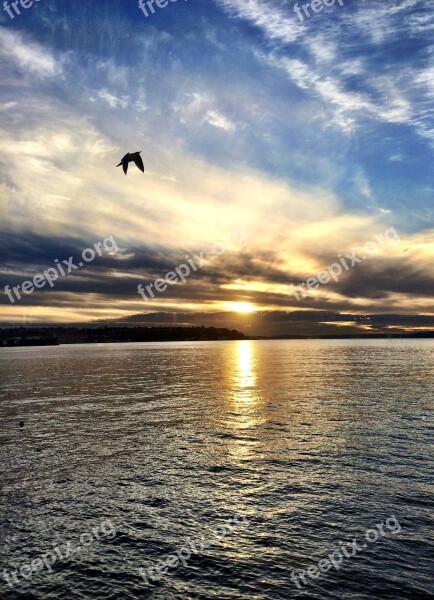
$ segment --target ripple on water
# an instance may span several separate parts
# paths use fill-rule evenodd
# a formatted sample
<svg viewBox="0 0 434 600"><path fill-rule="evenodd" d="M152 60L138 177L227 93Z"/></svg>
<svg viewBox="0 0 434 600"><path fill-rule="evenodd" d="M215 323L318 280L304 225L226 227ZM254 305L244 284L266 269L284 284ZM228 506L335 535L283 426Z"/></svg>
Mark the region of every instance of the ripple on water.
<svg viewBox="0 0 434 600"><path fill-rule="evenodd" d="M434 599L431 528L432 524L432 425L434 343L430 340L385 340L381 341L303 340L172 344L137 344L0 350L1 403L2 536L8 541L0 549L6 568L18 567L68 540L79 545L79 536L109 518L117 532L113 539L96 538L88 548L19 583L13 591L4 584L3 597L42 600L144 598L169 600L212 599L280 600L289 598L363 600L369 598ZM364 551L299 589L291 578L292 570L314 567L342 542L350 542L394 514L403 528L399 534L382 536ZM210 547L172 570L157 583L146 586L139 573L201 536L214 540ZM216 539L215 530L237 514L246 516L248 528L231 527L224 539ZM16 426L22 418L26 422L22 431Z"/></svg>

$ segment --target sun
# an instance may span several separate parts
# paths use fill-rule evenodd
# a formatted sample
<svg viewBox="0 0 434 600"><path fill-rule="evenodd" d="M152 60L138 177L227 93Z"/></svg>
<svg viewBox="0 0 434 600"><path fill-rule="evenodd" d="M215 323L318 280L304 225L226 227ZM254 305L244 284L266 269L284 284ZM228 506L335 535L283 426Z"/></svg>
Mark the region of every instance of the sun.
<svg viewBox="0 0 434 600"><path fill-rule="evenodd" d="M247 314L248 313L252 313L256 311L256 307L252 304L247 302L225 302L224 304L227 309L232 311L234 312Z"/></svg>

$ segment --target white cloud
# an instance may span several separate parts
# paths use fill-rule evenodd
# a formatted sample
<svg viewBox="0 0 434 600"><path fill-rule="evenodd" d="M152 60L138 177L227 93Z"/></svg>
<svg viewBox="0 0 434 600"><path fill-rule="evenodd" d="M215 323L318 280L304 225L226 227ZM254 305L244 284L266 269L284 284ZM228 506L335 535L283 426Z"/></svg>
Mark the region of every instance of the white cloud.
<svg viewBox="0 0 434 600"><path fill-rule="evenodd" d="M174 113L178 115L182 124L191 126L204 122L216 128L222 129L228 132L232 132L236 129L236 125L216 107L217 100L211 93L205 92L194 92L186 95L186 101L177 102L173 107Z"/></svg>
<svg viewBox="0 0 434 600"><path fill-rule="evenodd" d="M62 73L62 68L60 64L48 50L39 44L24 39L20 33L14 32L0 26L0 60L8 62L12 62L23 71L42 77L53 77Z"/></svg>
<svg viewBox="0 0 434 600"><path fill-rule="evenodd" d="M347 132L351 132L355 128L357 120L357 114L362 110L366 113L375 112L375 107L369 97L361 92L349 92L344 90L342 82L336 77L329 76L319 70L312 68L306 63L298 59L267 57L269 63L280 69L284 70L290 79L300 88L309 91L313 91L329 108L324 115L327 122Z"/></svg>
<svg viewBox="0 0 434 600"><path fill-rule="evenodd" d="M395 0L374 4L369 0L366 2L360 2L357 11L352 12L348 21L351 27L358 29L375 44L381 44L388 38L394 37L399 30L406 30L408 26L404 17L400 14L405 11L409 11L418 4L421 4L421 0Z"/></svg>
<svg viewBox="0 0 434 600"><path fill-rule="evenodd" d="M363 169L358 168L354 177L354 180L357 187L361 196L369 200L373 200L373 193L368 179L366 175L362 170Z"/></svg>
<svg viewBox="0 0 434 600"><path fill-rule="evenodd" d="M213 99L211 95L201 92L193 92L187 94L185 98L177 102L173 107L174 112L179 115L181 123L186 124L191 121L196 121L199 115L203 114L212 103Z"/></svg>
<svg viewBox="0 0 434 600"><path fill-rule="evenodd" d="M320 32L313 26L318 20L311 19L302 24L295 21L292 7L285 3L285 11L273 0L217 0L232 15L246 20L262 30L265 36L276 43L270 53L254 51L255 56L284 71L292 82L310 95L311 100L317 99L323 104L322 113L325 127L333 127L351 133L367 119L374 121L412 126L420 136L434 141L434 129L430 123L431 119L429 102L434 96L434 76L432 67L418 66L400 68L394 71L379 63L373 78L372 54L366 51L366 44L355 41L361 33L373 50L378 50L392 39L425 34L434 26L434 15L431 9L431 3L424 0L393 0L381 3L359 0L355 5L342 7L333 20L322 15ZM287 53L287 45L292 50Z"/></svg>
<svg viewBox="0 0 434 600"><path fill-rule="evenodd" d="M222 114L216 110L209 110L205 116L204 120L214 127L223 129L226 131L234 131L236 128L234 124Z"/></svg>
<svg viewBox="0 0 434 600"><path fill-rule="evenodd" d="M0 112L6 112L14 108L18 105L18 103L14 101L10 102L4 103L0 103Z"/></svg>
<svg viewBox="0 0 434 600"><path fill-rule="evenodd" d="M127 108L128 104L129 96L123 96L120 98L111 93L106 89L101 89L97 94L98 98L99 98L105 102L112 108L116 108L119 106L124 109ZM94 97L91 97L91 100L94 100Z"/></svg>
<svg viewBox="0 0 434 600"><path fill-rule="evenodd" d="M268 38L286 43L294 42L304 32L304 26L298 21L290 10L282 10L276 6L271 4L270 0L217 0L229 13L237 17L247 20L263 31Z"/></svg>

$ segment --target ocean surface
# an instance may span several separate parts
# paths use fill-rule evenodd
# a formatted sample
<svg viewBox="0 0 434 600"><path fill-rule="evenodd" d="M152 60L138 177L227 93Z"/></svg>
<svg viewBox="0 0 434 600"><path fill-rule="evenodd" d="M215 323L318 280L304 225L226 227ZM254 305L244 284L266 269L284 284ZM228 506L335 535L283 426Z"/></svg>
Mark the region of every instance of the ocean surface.
<svg viewBox="0 0 434 600"><path fill-rule="evenodd" d="M308 340L86 345L34 348L0 349L1 475L1 593L5 599L219 599L274 600L292 598L323 599L434 599L433 468L434 340L396 340ZM144 579L141 572L160 564L160 579Z"/></svg>

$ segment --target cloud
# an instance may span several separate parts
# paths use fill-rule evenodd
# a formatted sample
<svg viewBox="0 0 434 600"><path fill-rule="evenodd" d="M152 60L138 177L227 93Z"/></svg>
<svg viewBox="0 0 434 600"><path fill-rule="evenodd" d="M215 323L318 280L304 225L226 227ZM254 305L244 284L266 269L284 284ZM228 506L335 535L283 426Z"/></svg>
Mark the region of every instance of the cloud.
<svg viewBox="0 0 434 600"><path fill-rule="evenodd" d="M136 292L137 284L163 276L192 252L209 251L213 243L230 239L235 229L242 228L249 237L249 247L233 249L192 277L186 286L175 286L146 306L149 311L215 313L227 302L249 301L270 313L291 311L321 313L323 331L341 313L340 328L351 315L389 310L399 314L431 311L432 267L432 167L426 157L428 143L433 140L431 111L433 93L428 36L431 22L424 1L391 2L376 6L362 0L299 23L290 5L276 0L219 0L200 4L193 13L178 3L161 21L137 21L137 7L121 8L109 0L106 11L90 4L60 10L53 5L36 13L28 31L8 32L0 43L0 59L7 85L0 97L2 149L0 153L0 208L3 262L0 273L2 284L13 284L111 234L124 250L120 260L99 260L50 290L35 294L16 307L5 306L3 314L28 310L46 319L87 319L140 312L145 304ZM392 225L400 231L403 247L377 256L299 304L289 292L290 283L302 282L336 260L338 252L350 252ZM142 150L146 174L133 169L126 178L115 166L126 151ZM98 15L98 32L92 33L94 15Z"/></svg>
<svg viewBox="0 0 434 600"><path fill-rule="evenodd" d="M15 101L11 101L13 102L8 102L0 104L0 112L7 112L14 108L19 104Z"/></svg>
<svg viewBox="0 0 434 600"><path fill-rule="evenodd" d="M121 99L112 94L106 89L102 89L97 93L97 97L104 101L112 108L116 108L119 106L124 109L128 107L128 101L129 97L124 95ZM90 99L91 101L95 101L95 97L92 96Z"/></svg>
<svg viewBox="0 0 434 600"><path fill-rule="evenodd" d="M421 331L434 329L434 315L426 314L416 315L385 313L374 314L337 312L332 310L295 310L291 312L283 311L265 311L242 316L228 312L205 313L201 312L172 312L140 313L124 319L120 319L113 321L121 325L147 326L164 325L169 326L178 325L207 326L212 325L238 329L249 335L270 335L279 336L290 335L297 336L336 335L390 334L402 332L404 327L406 331Z"/></svg>
<svg viewBox="0 0 434 600"><path fill-rule="evenodd" d="M293 15L288 11L281 10L276 3L271 0L218 0L216 1L232 15L239 18L247 20L256 27L263 31L266 36L271 40L277 40L285 44L293 42L302 34L304 28L300 23L295 20Z"/></svg>
<svg viewBox="0 0 434 600"><path fill-rule="evenodd" d="M62 73L62 66L54 57L50 50L37 43L25 39L21 33L12 31L4 27L0 27L0 61L4 63L12 63L19 68L22 72L38 76L42 78L58 76Z"/></svg>
<svg viewBox="0 0 434 600"><path fill-rule="evenodd" d="M232 15L251 22L272 40L281 42L281 47L275 44L271 50L262 50L256 53L265 62L285 72L289 79L301 89L316 97L328 108L321 113L325 122L349 134L362 126L366 120L409 125L415 128L418 134L432 142L434 138L429 109L432 92L432 66L425 66L422 57L417 68L404 59L404 68L396 68L393 73L387 67L387 57L384 62L374 58L382 47L384 53L390 53L390 40L398 40L404 35L422 35L427 26L434 27L434 19L429 4L423 0L410 0L374 6L362 0L354 5L348 5L333 13L333 19L326 13L312 17L303 24L295 22L291 11L282 11L275 2L267 7L258 0L249 0L239 3L228 0L219 0L220 4ZM362 38L369 36L372 46L372 58L366 51L366 44ZM372 77L372 68L376 69L376 77Z"/></svg>
<svg viewBox="0 0 434 600"><path fill-rule="evenodd" d="M214 127L223 129L226 131L234 131L236 128L234 124L228 119L223 115L217 111L213 110L209 110L205 116L205 121Z"/></svg>

